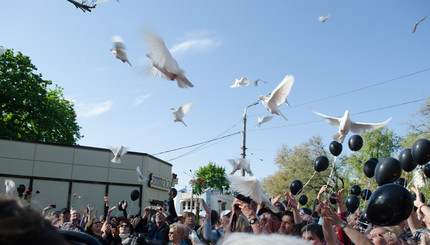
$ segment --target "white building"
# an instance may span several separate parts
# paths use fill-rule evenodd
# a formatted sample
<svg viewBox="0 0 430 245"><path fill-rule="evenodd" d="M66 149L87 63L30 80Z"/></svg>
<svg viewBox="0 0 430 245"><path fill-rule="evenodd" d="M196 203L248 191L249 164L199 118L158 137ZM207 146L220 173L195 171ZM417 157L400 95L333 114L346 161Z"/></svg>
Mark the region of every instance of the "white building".
<svg viewBox="0 0 430 245"><path fill-rule="evenodd" d="M117 205L122 199L128 202L128 214L136 214L138 207L161 204L169 197L167 191L178 181L172 179L172 164L145 153L129 152L121 158L121 164L116 164L111 162L113 155L109 149L72 145L67 145L37 142L0 139L0 194L5 194L5 179L12 179L17 186L21 184L33 187L31 207L39 211L50 204L56 204L57 210L65 207L79 209L91 203L98 209L98 215L102 214L104 205L103 196L110 196L110 206ZM138 165L148 180L143 183L138 182L136 170ZM133 190L139 190L140 198L132 202L130 194ZM122 215L122 212L115 210L113 216ZM18 196L16 190L14 196ZM40 193L36 194L37 189Z"/></svg>

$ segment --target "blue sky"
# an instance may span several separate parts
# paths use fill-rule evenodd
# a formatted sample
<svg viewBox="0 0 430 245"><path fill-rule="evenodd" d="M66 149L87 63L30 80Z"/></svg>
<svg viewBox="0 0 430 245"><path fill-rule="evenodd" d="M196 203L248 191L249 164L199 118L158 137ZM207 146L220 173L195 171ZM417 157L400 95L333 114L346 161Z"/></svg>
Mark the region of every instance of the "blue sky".
<svg viewBox="0 0 430 245"><path fill-rule="evenodd" d="M256 128L257 118L268 114L261 103L248 109L247 138L247 157L254 159L250 166L258 179L272 175L278 169L273 161L282 145L295 146L315 135L321 135L328 146L336 129L311 112L311 108L330 116L342 116L346 109L350 110L352 120L362 122L381 122L392 116L388 127L401 136L406 135L407 121L423 102L406 103L430 97L430 19L424 20L412 34L413 25L424 16L430 14L430 1L323 1L319 0L301 1L280 0L262 1L205 1L189 0L179 1L113 0L99 4L93 11L84 13L65 0L52 0L36 1L17 1L2 1L0 45L28 55L44 78L64 88L64 95L75 102L81 132L85 137L79 141L80 145L105 148L109 145L125 145L132 151L154 154L203 142L230 134L235 135L201 145L155 156L173 164L173 172L179 175L179 189L189 184L190 176L186 175L211 161L231 171L231 167L226 159L240 157L242 140L240 132L242 128L242 115L245 107L257 100L258 96L270 93L288 73L295 76L295 81L288 99L291 107L282 104L281 111L289 120L277 116L273 120ZM181 89L173 82L158 78L145 78L139 74L143 66L149 62L142 32L145 27L151 27L161 36L177 61L195 87L190 89ZM109 50L112 46L111 37L120 35L125 43L132 68L116 59ZM174 122L170 109L192 101L196 103L184 120L189 127ZM258 78L267 82L255 87L230 88L236 78L246 77L253 81ZM325 23L318 22L318 17L333 14Z"/></svg>

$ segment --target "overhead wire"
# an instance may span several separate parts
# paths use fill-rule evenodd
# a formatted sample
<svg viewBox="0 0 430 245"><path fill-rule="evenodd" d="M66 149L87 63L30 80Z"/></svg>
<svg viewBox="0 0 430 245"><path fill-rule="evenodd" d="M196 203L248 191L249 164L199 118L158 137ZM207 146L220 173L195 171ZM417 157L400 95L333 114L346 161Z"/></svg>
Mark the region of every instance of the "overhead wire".
<svg viewBox="0 0 430 245"><path fill-rule="evenodd" d="M307 102L296 105L290 107L294 108L334 98L340 96L363 90L367 89L398 80L418 74L423 72L430 71L430 68L426 68L421 70L404 75L383 81L372 84L366 86L351 90L335 94L325 97ZM201 146L190 151L179 156L169 160L171 161L184 156L192 153L200 149L207 144L219 140L224 140L231 137L241 133L243 131L240 131L227 135L213 138L209 140L194 144L160 152L153 154L154 156L185 149L197 146ZM422 101L429 99L430 97L410 101L388 106L364 111L350 114L353 115L363 114L365 113L382 110L399 106ZM257 129L253 130L248 130L248 132L267 130L281 128L304 125L319 122L325 119L318 119L320 120L315 120L287 125L274 127ZM225 131L225 132L229 130L236 125L234 125ZM219 134L222 135L223 133Z"/></svg>

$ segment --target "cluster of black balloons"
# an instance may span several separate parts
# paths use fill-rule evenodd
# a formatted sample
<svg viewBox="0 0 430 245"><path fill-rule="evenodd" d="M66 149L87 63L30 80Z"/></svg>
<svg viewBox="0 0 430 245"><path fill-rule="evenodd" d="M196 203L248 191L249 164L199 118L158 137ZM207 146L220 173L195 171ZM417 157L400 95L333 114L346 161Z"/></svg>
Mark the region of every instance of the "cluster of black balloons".
<svg viewBox="0 0 430 245"><path fill-rule="evenodd" d="M413 201L416 197L409 192L405 187L407 184L405 178L400 178L402 171L411 172L419 165L425 165L423 169L426 176L430 178L430 148L430 141L426 139L420 139L415 141L410 149L405 149L400 152L398 159L390 157L384 158L379 163L377 159L372 158L365 162L363 166L363 171L366 176L370 178L374 176L376 181L379 186L370 196L368 206L366 210L366 217L369 222L373 224L386 226L397 225L404 220L408 218L414 208Z"/></svg>

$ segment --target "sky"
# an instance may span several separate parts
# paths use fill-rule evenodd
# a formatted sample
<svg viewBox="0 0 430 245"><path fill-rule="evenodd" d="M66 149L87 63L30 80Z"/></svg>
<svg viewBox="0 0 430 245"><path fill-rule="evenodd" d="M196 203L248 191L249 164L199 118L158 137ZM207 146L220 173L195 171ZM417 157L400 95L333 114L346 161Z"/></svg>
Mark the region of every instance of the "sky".
<svg viewBox="0 0 430 245"><path fill-rule="evenodd" d="M430 18L421 22L413 34L414 24L430 12L430 2L426 0L408 1L370 1L311 0L307 1L277 0L264 1L250 0L221 0L215 1L185 0L181 1L113 0L100 3L90 12L83 12L65 0L21 1L0 1L1 16L0 46L28 55L43 77L62 87L65 97L74 102L83 138L78 141L79 145L104 148L123 145L131 151L151 154L173 165L172 172L179 176L178 190L188 186L192 175L200 167L213 162L230 172L232 168L227 159L241 158L243 114L246 107L272 91L286 75L293 75L295 79L288 101L291 107L284 104L279 108L288 121L276 115L273 120L257 127L257 118L270 115L261 103L247 109L246 157L252 159L251 168L257 178L261 180L274 174L278 168L273 161L283 144L293 148L319 134L328 148L336 129L311 112L312 109L330 116L340 117L349 109L352 121L365 122L381 122L393 117L387 127L401 137L407 133L408 121L430 95ZM143 38L144 28L151 28L161 36L194 88L181 89L172 81L142 76L141 72L149 60L146 56L148 49ZM132 67L115 58L110 51L114 35L119 35L124 41ZM170 109L191 102L196 103L184 119L188 127L174 122ZM251 80L262 79L258 86L230 88L237 78L245 77ZM333 15L323 24L317 17ZM347 143L350 133L343 144L344 154L348 154Z"/></svg>

